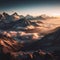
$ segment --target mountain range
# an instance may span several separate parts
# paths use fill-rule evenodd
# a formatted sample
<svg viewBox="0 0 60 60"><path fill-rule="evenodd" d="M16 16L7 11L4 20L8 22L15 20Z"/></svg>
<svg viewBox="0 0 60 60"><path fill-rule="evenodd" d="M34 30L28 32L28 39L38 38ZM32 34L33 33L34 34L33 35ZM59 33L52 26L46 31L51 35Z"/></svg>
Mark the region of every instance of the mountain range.
<svg viewBox="0 0 60 60"><path fill-rule="evenodd" d="M21 59L21 60L27 59L27 60L29 59L32 60L32 59L37 60L38 59L38 60L49 60L50 59L50 60L58 60L60 56L59 54L60 53L60 27L58 27L55 31L46 35L42 39L36 41L36 42L32 42L32 43L21 43L16 40L15 40L4 35L0 34L0 57L3 58L1 57L3 55L3 57L10 59L8 57L6 57L8 55L10 58L12 60L12 57L16 60L18 60L18 59L20 60ZM57 58L56 56L58 56ZM4 54L6 54L4 55ZM10 54L12 54L10 55ZM4 60L6 60L4 59ZM13 56L12 56L13 55ZM28 56L29 56L29 57ZM22 58L23 58L23 59Z"/></svg>
<svg viewBox="0 0 60 60"><path fill-rule="evenodd" d="M41 15L36 17L34 17L30 15L29 14L25 16L17 14L16 12L11 15L7 14L9 13L4 12L3 14L0 14L0 32L3 31L1 32L5 32L6 30L7 34L9 32L13 32L14 30L15 33L19 31L19 34L17 33L19 40L22 40L22 42L18 41L16 37L15 36L16 39L13 38L15 37L9 37L5 34L4 36L3 33L0 33L0 57L2 60L60 60L60 27L58 27L52 30L46 31L49 32L51 33L47 33L42 37L40 38L40 36L40 35L44 35L39 32L41 32L40 28L44 28L45 27L38 26L37 23L41 24L45 24L41 21L39 22L39 20L44 20L54 18L56 17L50 17L45 15ZM34 21L37 20L38 22L31 22L33 19ZM30 41L28 42L24 42L27 41L30 39L31 39L31 43ZM32 39L36 39L37 40L36 41L32 41L34 40ZM39 33L39 34L34 33L36 32ZM31 34L32 32L33 34L32 36ZM31 35L28 36L29 33ZM47 29L51 28L49 27L50 28L45 28ZM21 35L22 36L19 35L20 33ZM26 36L23 35L26 34ZM40 39L37 39L36 38L38 38ZM47 25L48 27L48 24ZM27 28L29 29L26 29ZM33 28L35 29L32 29Z"/></svg>
<svg viewBox="0 0 60 60"><path fill-rule="evenodd" d="M55 50L60 50L60 27L56 28L56 30L54 32L48 34L41 38L41 39L34 42L29 43L28 45L26 44L26 45L25 44L22 50L24 50L24 51L26 50L26 51L29 51L30 50L32 51L32 50L38 50L38 49L41 49L46 51L55 51ZM0 44L3 44L5 47L8 47L8 48L10 47L11 48L15 49L15 47L14 46L17 46L13 44L16 44L18 43L17 40L14 40L14 39L7 37L7 36L0 34ZM18 46L21 46L18 44L18 46L16 48L18 48L19 49ZM10 45L12 45L10 46ZM11 46L13 46L11 47Z"/></svg>
<svg viewBox="0 0 60 60"><path fill-rule="evenodd" d="M0 20L8 22L14 21L24 18L27 20L43 20L52 18L56 18L54 17L50 17L44 14L43 14L39 16L34 17L34 16L27 14L26 16L20 15L16 12L15 12L11 15L7 14L9 13L3 12L4 13L0 14Z"/></svg>
<svg viewBox="0 0 60 60"><path fill-rule="evenodd" d="M8 30L13 28L24 27L28 26L32 23L31 22L25 19L20 19L16 21L12 21L7 23L3 21L0 21L0 29L3 30Z"/></svg>
<svg viewBox="0 0 60 60"><path fill-rule="evenodd" d="M38 17L34 17L30 15L22 16L24 15L18 15L16 12L11 15L7 14L9 13L3 12L3 14L0 14L0 30L7 30L16 29L20 29L24 27L30 26L30 25L34 26L38 26L35 22L31 22L31 20L44 20L49 18L53 18L45 15L37 16Z"/></svg>

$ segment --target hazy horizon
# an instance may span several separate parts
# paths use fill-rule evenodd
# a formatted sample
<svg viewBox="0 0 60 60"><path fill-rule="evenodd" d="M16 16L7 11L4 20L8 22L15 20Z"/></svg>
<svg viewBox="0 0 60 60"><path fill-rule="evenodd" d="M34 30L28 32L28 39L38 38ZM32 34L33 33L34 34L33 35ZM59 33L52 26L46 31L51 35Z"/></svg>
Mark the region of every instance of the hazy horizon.
<svg viewBox="0 0 60 60"><path fill-rule="evenodd" d="M60 1L56 0L45 0L47 1L43 0L23 0L21 1L17 0L13 0L7 1L9 0L0 0L0 13L5 12L7 12L9 14L14 14L12 13L16 12L20 15L25 15L29 14L33 16L38 16L42 14L45 14L49 16L60 16Z"/></svg>

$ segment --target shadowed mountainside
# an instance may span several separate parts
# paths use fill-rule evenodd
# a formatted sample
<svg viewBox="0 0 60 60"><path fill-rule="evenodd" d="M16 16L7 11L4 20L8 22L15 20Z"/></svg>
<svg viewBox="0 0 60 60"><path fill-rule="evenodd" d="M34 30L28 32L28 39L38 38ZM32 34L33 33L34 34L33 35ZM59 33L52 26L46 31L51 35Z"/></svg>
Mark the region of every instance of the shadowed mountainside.
<svg viewBox="0 0 60 60"><path fill-rule="evenodd" d="M19 27L25 27L30 25L32 23L30 21L23 19L18 20L13 22L6 23L2 21L0 21L0 29L5 30L11 29Z"/></svg>
<svg viewBox="0 0 60 60"><path fill-rule="evenodd" d="M37 40L37 41L30 44L23 49L26 50L26 51L29 50L34 50L41 49L46 51L50 51L51 52L56 50L60 50L60 27L57 28L53 30L55 31L46 35L42 38L39 40Z"/></svg>

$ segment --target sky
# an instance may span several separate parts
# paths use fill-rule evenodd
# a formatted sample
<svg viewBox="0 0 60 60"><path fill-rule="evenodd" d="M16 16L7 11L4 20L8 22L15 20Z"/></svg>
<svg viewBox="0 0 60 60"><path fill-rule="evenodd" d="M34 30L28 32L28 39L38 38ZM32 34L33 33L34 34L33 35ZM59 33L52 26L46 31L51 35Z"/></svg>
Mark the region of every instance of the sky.
<svg viewBox="0 0 60 60"><path fill-rule="evenodd" d="M42 15L40 14L45 14L51 16L60 16L60 1L58 0L0 0L0 13L7 12L7 13L12 14L15 12L16 12L21 15L25 15L29 14L35 16Z"/></svg>

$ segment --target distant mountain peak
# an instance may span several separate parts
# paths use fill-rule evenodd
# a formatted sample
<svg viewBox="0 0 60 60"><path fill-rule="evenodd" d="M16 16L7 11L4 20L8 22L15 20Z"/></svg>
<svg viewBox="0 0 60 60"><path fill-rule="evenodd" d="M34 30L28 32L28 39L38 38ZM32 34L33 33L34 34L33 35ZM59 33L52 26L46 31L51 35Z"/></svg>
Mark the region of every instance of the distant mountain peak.
<svg viewBox="0 0 60 60"><path fill-rule="evenodd" d="M33 19L33 16L32 16L28 14L24 17L27 19Z"/></svg>
<svg viewBox="0 0 60 60"><path fill-rule="evenodd" d="M4 17L9 16L9 14L5 12L3 12L3 15L6 16Z"/></svg>
<svg viewBox="0 0 60 60"><path fill-rule="evenodd" d="M18 17L18 13L16 12L15 12L11 15L17 15Z"/></svg>
<svg viewBox="0 0 60 60"><path fill-rule="evenodd" d="M20 17L16 11L15 13L14 13L11 15L14 21L21 19L20 18Z"/></svg>

